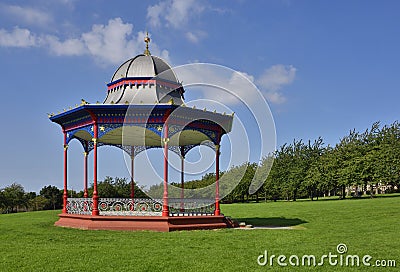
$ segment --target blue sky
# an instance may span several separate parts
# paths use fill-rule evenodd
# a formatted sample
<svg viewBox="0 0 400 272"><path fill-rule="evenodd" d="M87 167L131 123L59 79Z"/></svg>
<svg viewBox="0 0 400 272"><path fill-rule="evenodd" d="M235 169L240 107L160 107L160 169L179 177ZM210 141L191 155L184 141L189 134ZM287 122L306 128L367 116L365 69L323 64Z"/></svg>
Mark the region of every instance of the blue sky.
<svg viewBox="0 0 400 272"><path fill-rule="evenodd" d="M400 27L400 1L298 1L282 0L260 1L120 1L36 0L32 1L0 1L0 67L2 103L0 110L2 118L0 149L0 188L15 182L22 184L27 191L37 191L45 185L52 184L62 188L62 135L59 127L48 120L47 112L56 112L80 102L82 97L91 102L104 100L106 92L106 84L123 61L144 51L143 37L146 30L150 32L152 40L150 47L152 54L164 57L172 66L200 62L219 64L244 73L254 82L269 103L276 124L277 146L295 139L313 139L322 136L326 144L334 144L351 129L364 130L376 120L388 125L400 117L399 99ZM128 172L121 168L120 150L109 149L101 154L99 176L128 176ZM70 185L79 191L82 183L82 151L77 143L72 143L70 148L69 171Z"/></svg>

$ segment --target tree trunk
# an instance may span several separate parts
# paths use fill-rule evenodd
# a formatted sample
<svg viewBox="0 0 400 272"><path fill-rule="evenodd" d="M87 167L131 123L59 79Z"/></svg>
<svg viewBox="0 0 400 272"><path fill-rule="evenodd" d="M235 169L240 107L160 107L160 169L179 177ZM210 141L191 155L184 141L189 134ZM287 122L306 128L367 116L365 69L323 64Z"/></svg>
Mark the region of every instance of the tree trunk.
<svg viewBox="0 0 400 272"><path fill-rule="evenodd" d="M342 185L342 199L345 199L346 198L346 194L345 189L346 189L345 185Z"/></svg>

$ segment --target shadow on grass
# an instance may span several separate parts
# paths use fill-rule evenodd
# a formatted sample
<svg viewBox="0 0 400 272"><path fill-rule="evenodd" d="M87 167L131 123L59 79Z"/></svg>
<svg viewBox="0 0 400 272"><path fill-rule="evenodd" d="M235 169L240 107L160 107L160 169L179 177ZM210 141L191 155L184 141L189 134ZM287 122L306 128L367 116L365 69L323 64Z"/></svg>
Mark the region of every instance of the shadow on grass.
<svg viewBox="0 0 400 272"><path fill-rule="evenodd" d="M255 217L251 218L238 218L237 220L240 222L245 222L246 224L250 224L256 226L270 226L283 227L296 226L304 223L308 223L308 222L298 218L290 218L278 217L262 218Z"/></svg>

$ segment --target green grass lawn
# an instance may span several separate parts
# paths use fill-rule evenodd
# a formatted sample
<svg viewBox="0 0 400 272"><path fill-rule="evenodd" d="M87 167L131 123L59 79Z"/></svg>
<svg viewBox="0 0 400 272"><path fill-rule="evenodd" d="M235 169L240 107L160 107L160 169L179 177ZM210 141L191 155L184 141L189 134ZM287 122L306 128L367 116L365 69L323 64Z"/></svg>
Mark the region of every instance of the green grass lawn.
<svg viewBox="0 0 400 272"><path fill-rule="evenodd" d="M316 201L278 202L222 205L223 213L252 225L292 226L296 229L286 230L270 229L238 230L232 229L200 231L187 231L167 233L146 232L88 231L53 227L59 211L50 211L0 215L0 271L193 271L290 271L295 270L362 271L378 271L377 267L349 267L329 266L326 259L324 267L280 267L276 264L263 266L257 265L257 257L266 250L271 254L288 256L295 254L299 256L312 254L318 258L330 252L337 255L336 246L340 243L346 244L348 249L346 254L371 255L373 262L377 259L396 259L397 270L400 266L400 240L399 236L400 224L400 195L371 199ZM395 271L395 268L381 268L380 271Z"/></svg>

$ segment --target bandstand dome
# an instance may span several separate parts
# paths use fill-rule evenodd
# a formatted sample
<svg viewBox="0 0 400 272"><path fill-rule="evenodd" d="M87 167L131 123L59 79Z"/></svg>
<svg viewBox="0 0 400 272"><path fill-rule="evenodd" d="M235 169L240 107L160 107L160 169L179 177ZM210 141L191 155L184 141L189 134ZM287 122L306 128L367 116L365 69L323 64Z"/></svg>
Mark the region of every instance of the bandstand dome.
<svg viewBox="0 0 400 272"><path fill-rule="evenodd" d="M183 105L183 89L170 65L159 57L148 54L141 54L124 62L115 72L112 77L110 83L107 84L108 88L107 96L103 104L160 104L172 103L178 105Z"/></svg>
<svg viewBox="0 0 400 272"><path fill-rule="evenodd" d="M178 83L176 76L173 71L169 64L162 59L156 56L140 54L135 57L130 59L126 61L117 69L112 78L111 83L121 78L128 77L154 77L160 74L160 79L162 79L177 83ZM167 72L163 74L163 72Z"/></svg>

